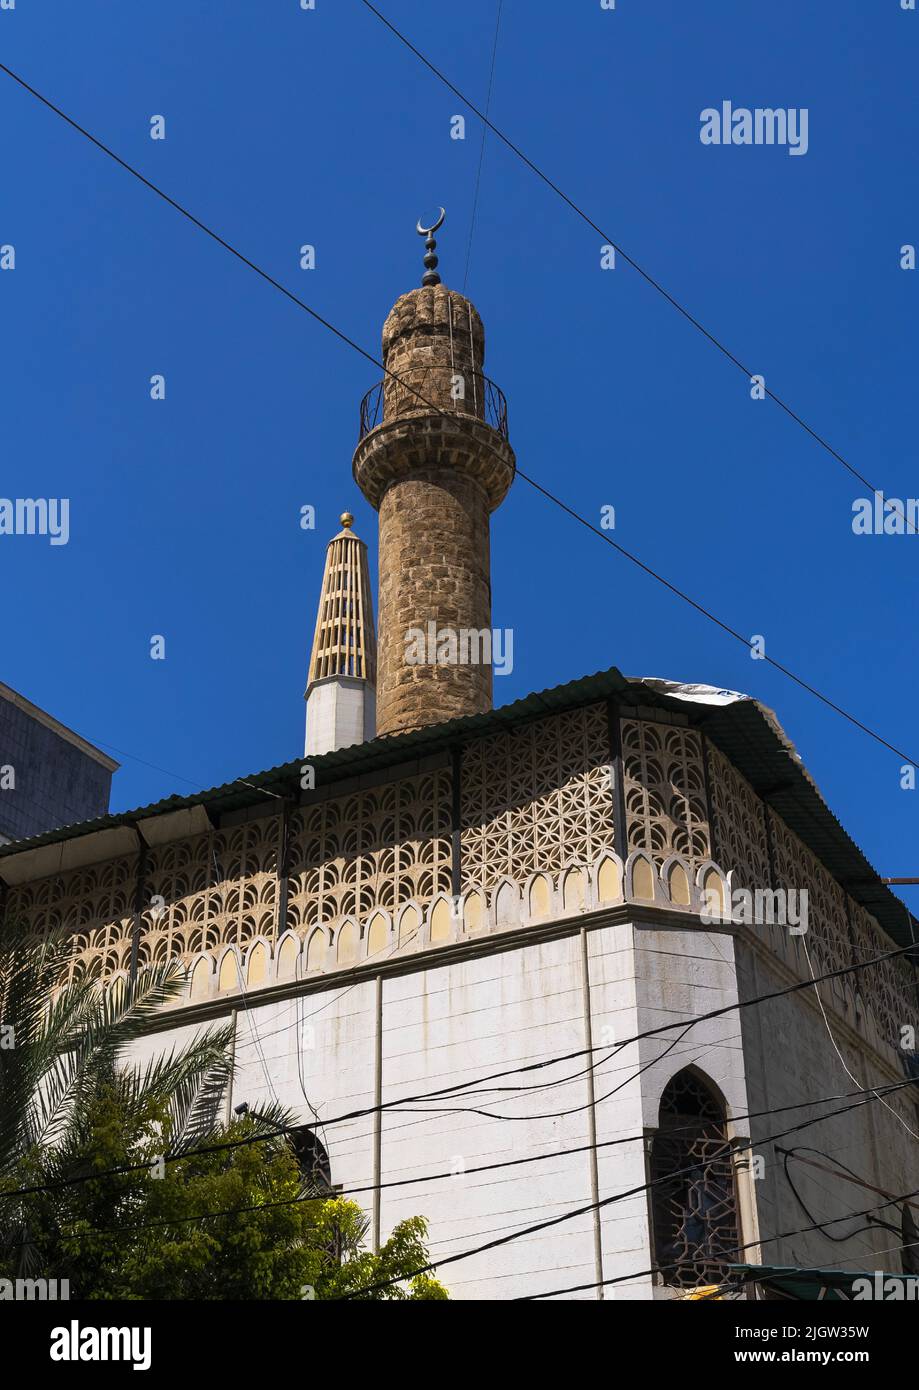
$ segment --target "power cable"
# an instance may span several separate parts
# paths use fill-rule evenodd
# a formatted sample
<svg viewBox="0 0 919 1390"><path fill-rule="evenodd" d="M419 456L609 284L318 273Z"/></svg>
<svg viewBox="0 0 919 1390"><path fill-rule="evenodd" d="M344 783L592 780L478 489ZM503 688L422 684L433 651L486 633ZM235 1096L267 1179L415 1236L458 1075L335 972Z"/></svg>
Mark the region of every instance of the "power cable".
<svg viewBox="0 0 919 1390"><path fill-rule="evenodd" d="M485 129L489 130L583 221L659 294L724 356L750 380L754 374L719 338L708 329L605 231L504 133L489 120L487 110L483 112L369 0L361 0L365 7L444 85L482 121ZM884 496L871 483L778 395L763 384L764 393L817 443L875 495ZM918 532L901 507L900 514L914 534ZM889 505L898 499L884 499Z"/></svg>
<svg viewBox="0 0 919 1390"><path fill-rule="evenodd" d="M427 400L419 390L393 372L346 334L142 174L4 64L0 62L0 69L44 105L212 239L308 314L317 322L415 396L435 413L456 422L458 414L444 410ZM538 492L652 578L749 650L753 650L753 642L640 559L518 467L515 473ZM762 651L761 659L875 741L914 767L919 761L896 746L772 656ZM483 440L482 445L504 462L504 456ZM772 396L790 414L794 413L777 398ZM803 426L819 440L819 436L801 421Z"/></svg>
<svg viewBox="0 0 919 1390"><path fill-rule="evenodd" d="M375 1282L343 1296L348 1299L379 1291L395 1283L414 1278L449 1264L483 1253L589 1213L601 1210L615 1203L648 1191L657 1185L668 1182L681 1173L690 1173L698 1170L698 1159L686 1168L600 1200L588 1203L555 1216L530 1225L509 1236L504 1236L475 1247L427 1264L400 1277ZM801 1129L872 1102L873 1097L867 1097L840 1111L820 1117L819 1121L805 1121L781 1133L736 1143L726 1140L724 1146L729 1154L735 1155L756 1146L771 1143ZM585 1287L594 1288L634 1276L622 1276L618 1279L593 1281ZM784 1237L777 1236L768 1239L749 1242L748 1245L761 1245ZM870 1210L881 1209L903 1199L898 1198L889 1200ZM850 1218L846 1216L827 1220L824 1224L833 1224ZM667 1267L686 1264L693 1265L698 1261L676 1261ZM731 1253L749 1247L739 1245ZM783 1234L789 1236L803 1233L796 1231ZM917 1194L912 1192L905 1195L910 1197ZM866 1215L862 1212L851 1215Z"/></svg>
<svg viewBox="0 0 919 1390"><path fill-rule="evenodd" d="M479 196L481 178L488 127L486 122L491 103L503 0L497 0L497 10L489 79L478 164L466 256L463 284L463 294L465 295L467 286L471 253Z"/></svg>
<svg viewBox="0 0 919 1390"><path fill-rule="evenodd" d="M346 1296L350 1298L362 1293L372 1292L437 1268L441 1265L467 1258L493 1246L508 1243L520 1237L573 1218L588 1211L604 1207L650 1189L660 1183L672 1181L672 1177L695 1172L699 1164L695 1161L685 1168L611 1197L526 1228L476 1249L459 1253L430 1263L423 1268L397 1278L387 1280L360 1290ZM164 1218L148 1223L142 1223L136 1227L104 1228L93 1232L94 1235L105 1234L126 1235L157 1227L186 1224L218 1217L247 1214L260 1210L269 1210L317 1200L314 1191L286 1199L210 1211L183 1218ZM849 1112L878 1098L873 1093L838 1110L803 1121L777 1134L757 1139L747 1138L740 1142L725 1139L723 1146L727 1152L734 1155L755 1146L773 1142L778 1139ZM352 1195L356 1192L380 1191L390 1187L411 1185L417 1182L452 1179L456 1177L454 1173L429 1175L422 1179L393 1180L389 1182L369 1185L360 1189L349 1188L347 1195ZM540 1159L550 1156L561 1156L568 1152L593 1151L614 1143L625 1142L646 1137L642 1135L619 1141L605 1141L601 1144L590 1144L575 1150L560 1151L558 1155L539 1155ZM498 1168L510 1167L529 1160L509 1160L490 1165L483 1165L481 1169L468 1171L492 1171ZM207 1149L192 1150L181 1157L188 1160L210 1151ZM107 1174L92 1174L88 1180L94 1180ZM150 1164L136 1165L137 1169L149 1169ZM887 1206L902 1199L896 1198L881 1205ZM261 1137L275 1137L285 1132L279 1129L275 1135ZM131 1172L131 1168L108 1172ZM74 1235L64 1235L63 1239L74 1239ZM229 1144L221 1147L230 1148L238 1146ZM42 1192L48 1188L38 1188Z"/></svg>
<svg viewBox="0 0 919 1390"><path fill-rule="evenodd" d="M487 1075L373 1106L361 1108L323 1121L326 1126L405 1106L419 1100L452 1094L489 1081L502 1079L506 1076L541 1070L553 1065L608 1049L602 1046L581 1049L546 1060L524 1064ZM691 1026L735 1011L755 1006L811 988L813 984L853 973L914 950L910 945L868 960L827 972L821 976L709 1011L690 1019L684 1027L684 1033ZM0 1200L35 1192L48 1191L111 1175L142 1170L147 1164L131 1165L70 1179L56 1184L40 1184L0 1192ZM189 1150L182 1154L164 1156L164 1163L180 1161L197 1155L231 1149L266 1140L302 1127L280 1128L268 1135L253 1136L223 1144ZM659 1035L681 1026L677 1021L645 1030L619 1043L619 1050L629 1044ZM902 1085L915 1086L915 1080L911 1078Z"/></svg>

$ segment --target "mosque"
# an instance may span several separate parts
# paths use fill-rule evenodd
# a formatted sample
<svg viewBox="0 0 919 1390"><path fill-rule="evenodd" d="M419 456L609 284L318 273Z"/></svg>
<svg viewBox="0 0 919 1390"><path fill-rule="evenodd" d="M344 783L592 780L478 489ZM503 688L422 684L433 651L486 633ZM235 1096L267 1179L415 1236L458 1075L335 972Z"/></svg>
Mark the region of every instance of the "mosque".
<svg viewBox="0 0 919 1390"><path fill-rule="evenodd" d="M306 742L303 757L223 786L0 845L3 912L30 934L62 926L73 935L72 972L110 982L155 962L180 961L186 993L159 1016L141 1050L151 1056L214 1021L235 1022L232 1108L277 1097L312 1127L332 1186L367 1205L375 1245L406 1215L427 1217L432 1255L453 1298L499 1300L547 1294L576 1299L670 1299L716 1288L733 1298L779 1289L783 1270L917 1271L919 1167L915 967L907 953L916 925L828 808L774 714L751 697L702 685L625 677L597 650L592 673L494 709L489 520L513 486L516 466L504 394L485 374L485 330L474 304L439 280L434 237L427 236L423 284L398 298L383 326L384 380L363 398L353 480L379 516L378 623L366 548L347 513L328 545L306 688ZM408 659L416 633L435 634L421 659ZM734 920L738 892L764 908Z"/></svg>

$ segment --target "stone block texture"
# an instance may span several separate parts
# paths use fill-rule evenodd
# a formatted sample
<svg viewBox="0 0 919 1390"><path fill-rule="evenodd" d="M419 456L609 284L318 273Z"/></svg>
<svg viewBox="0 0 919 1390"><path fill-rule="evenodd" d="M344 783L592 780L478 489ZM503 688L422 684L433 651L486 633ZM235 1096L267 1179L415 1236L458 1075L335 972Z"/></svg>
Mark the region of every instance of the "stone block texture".
<svg viewBox="0 0 919 1390"><path fill-rule="evenodd" d="M377 733L382 736L489 710L492 706L491 664L438 664L432 651L424 664L406 661L407 635L411 629L485 630L491 628L489 517L508 491L514 475L515 457L507 441L484 421L484 328L475 307L460 294L438 285L415 290L399 298L383 328L383 352L386 369L401 379L385 381L383 422L360 442L354 458L354 478L379 515L379 651L377 685Z"/></svg>

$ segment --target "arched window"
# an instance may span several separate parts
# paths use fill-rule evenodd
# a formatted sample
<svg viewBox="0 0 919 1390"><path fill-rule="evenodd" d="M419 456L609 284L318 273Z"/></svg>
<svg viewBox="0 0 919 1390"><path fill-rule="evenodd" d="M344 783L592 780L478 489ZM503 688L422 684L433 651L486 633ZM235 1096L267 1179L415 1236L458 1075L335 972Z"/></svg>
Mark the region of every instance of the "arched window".
<svg viewBox="0 0 919 1390"><path fill-rule="evenodd" d="M733 1161L726 1134L724 1106L703 1078L688 1068L671 1078L661 1098L658 1130L651 1145L651 1201L654 1259L666 1284L680 1288L720 1283L724 1276L725 1265L738 1262L740 1257Z"/></svg>
<svg viewBox="0 0 919 1390"><path fill-rule="evenodd" d="M302 1125L290 1132L289 1138L306 1187L311 1190L318 1196L327 1196L332 1194L331 1169L328 1153L316 1134L308 1125Z"/></svg>

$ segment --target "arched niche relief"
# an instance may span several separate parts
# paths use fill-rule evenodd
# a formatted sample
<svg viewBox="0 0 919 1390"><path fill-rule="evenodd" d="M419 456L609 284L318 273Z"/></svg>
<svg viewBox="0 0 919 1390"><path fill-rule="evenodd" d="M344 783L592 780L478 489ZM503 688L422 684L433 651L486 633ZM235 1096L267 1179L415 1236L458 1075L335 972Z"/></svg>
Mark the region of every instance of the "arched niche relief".
<svg viewBox="0 0 919 1390"><path fill-rule="evenodd" d="M685 865L680 859L673 859L664 866L661 877L666 885L670 902L675 906L688 908L691 904L691 897L689 879Z"/></svg>
<svg viewBox="0 0 919 1390"><path fill-rule="evenodd" d="M619 902L622 898L622 868L618 859L610 855L605 855L600 861L596 876L597 888L597 899L600 904Z"/></svg>
<svg viewBox="0 0 919 1390"><path fill-rule="evenodd" d="M276 977L280 980L293 978L295 976L299 951L299 942L293 934L288 934L283 939L277 952L276 963Z"/></svg>
<svg viewBox="0 0 919 1390"><path fill-rule="evenodd" d="M630 897L645 901L655 901L655 871L650 859L642 853L638 853L633 856L629 872L631 890Z"/></svg>
<svg viewBox="0 0 919 1390"><path fill-rule="evenodd" d="M218 980L218 990L222 992L239 989L241 975L239 970L238 959L235 950L231 948L225 952L220 961Z"/></svg>
<svg viewBox="0 0 919 1390"><path fill-rule="evenodd" d="M701 914L711 920L730 920L730 893L728 885L720 870L712 864L702 865L697 874L697 883L701 896Z"/></svg>
<svg viewBox="0 0 919 1390"><path fill-rule="evenodd" d="M381 955L389 945L390 925L387 915L378 910L371 918L367 930L367 954L368 958Z"/></svg>
<svg viewBox="0 0 919 1390"><path fill-rule="evenodd" d="M347 918L338 929L336 940L336 960L339 965L353 965L357 960L360 942L360 935L357 923Z"/></svg>
<svg viewBox="0 0 919 1390"><path fill-rule="evenodd" d="M486 923L485 904L481 892L474 888L466 896L463 909L463 921L464 931L469 934L479 934L485 929Z"/></svg>
<svg viewBox="0 0 919 1390"><path fill-rule="evenodd" d="M538 920L547 918L551 915L552 905L552 886L548 877L544 874L537 874L530 882L528 892L528 901L529 915L532 920Z"/></svg>
<svg viewBox="0 0 919 1390"><path fill-rule="evenodd" d="M493 894L493 911L495 923L498 928L512 927L518 925L520 920L520 893L516 884L508 879L504 879Z"/></svg>
<svg viewBox="0 0 919 1390"><path fill-rule="evenodd" d="M430 913L430 939L432 943L446 942L452 938L453 926L453 912L451 900L441 895L435 900Z"/></svg>
<svg viewBox="0 0 919 1390"><path fill-rule="evenodd" d="M246 979L247 988L256 988L266 983L267 978L268 952L266 944L259 940L252 947L249 952L247 964Z"/></svg>
<svg viewBox="0 0 919 1390"><path fill-rule="evenodd" d="M571 868L564 874L562 886L563 907L566 914L570 914L584 911L587 901L587 871L582 867L576 866Z"/></svg>
<svg viewBox="0 0 919 1390"><path fill-rule="evenodd" d="M735 920L734 895L735 891L746 887L745 878L747 877L737 870L730 870L724 880L725 917L732 922Z"/></svg>
<svg viewBox="0 0 919 1390"><path fill-rule="evenodd" d="M414 904L408 904L401 912L398 923L398 944L400 948L417 944L420 936L421 917L418 907Z"/></svg>
<svg viewBox="0 0 919 1390"><path fill-rule="evenodd" d="M308 940L306 958L306 966L307 972L322 970L325 966L328 943L325 931L318 927L313 930Z"/></svg>
<svg viewBox="0 0 919 1390"><path fill-rule="evenodd" d="M191 987L190 994L192 999L202 999L207 997L210 991L212 972L212 963L208 958L202 957L194 965L191 976Z"/></svg>

